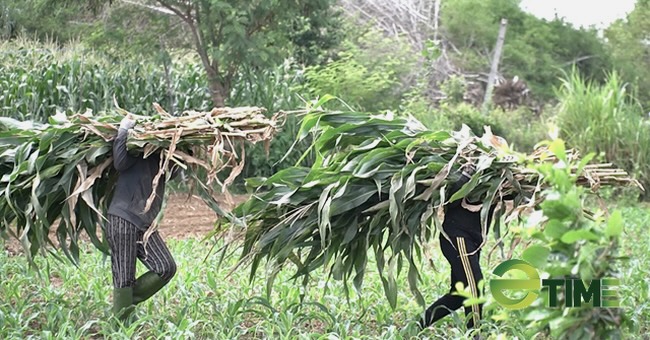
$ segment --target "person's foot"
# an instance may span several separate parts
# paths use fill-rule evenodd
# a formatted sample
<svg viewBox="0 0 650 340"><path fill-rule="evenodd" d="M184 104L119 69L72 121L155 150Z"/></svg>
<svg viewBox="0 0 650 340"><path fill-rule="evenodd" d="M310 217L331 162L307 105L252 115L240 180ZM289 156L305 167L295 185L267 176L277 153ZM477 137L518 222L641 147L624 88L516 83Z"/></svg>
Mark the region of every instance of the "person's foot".
<svg viewBox="0 0 650 340"><path fill-rule="evenodd" d="M424 318L420 318L418 322L418 327L419 325L420 331L421 331L427 328L428 328L429 325L425 323L425 322Z"/></svg>
<svg viewBox="0 0 650 340"><path fill-rule="evenodd" d="M123 288L114 288L113 297L113 313L114 317L122 323L126 325L132 321L131 317L136 306L133 303L133 287L125 287Z"/></svg>

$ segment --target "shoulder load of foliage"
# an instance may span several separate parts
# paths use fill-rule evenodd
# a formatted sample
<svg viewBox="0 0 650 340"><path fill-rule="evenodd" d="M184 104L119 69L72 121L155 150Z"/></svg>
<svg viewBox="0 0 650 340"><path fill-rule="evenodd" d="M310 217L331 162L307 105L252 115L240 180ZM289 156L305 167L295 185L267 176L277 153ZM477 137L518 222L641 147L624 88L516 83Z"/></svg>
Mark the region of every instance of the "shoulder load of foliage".
<svg viewBox="0 0 650 340"><path fill-rule="evenodd" d="M373 250L386 295L391 305L395 307L397 294L396 277L404 266L408 266L408 283L416 298L423 304L423 300L417 288L419 274L415 261L421 254L421 245L434 235L438 209L450 202L467 198L484 202L480 210L483 234L488 235L487 216L490 208L505 196L514 197L514 207L506 212L505 205L500 205L496 213L508 219L516 218L520 212L543 201L544 175L529 165L549 163L559 167L564 163L555 156L554 144L543 144L531 156L510 151L505 140L492 134L488 128L482 137L475 136L466 126L459 131L428 131L416 119L356 112L312 112L304 117L297 141L313 136L310 152L316 153L316 160L312 167L296 166L282 170L268 178L248 179L247 184L256 190L248 201L236 208L234 212L247 226L242 262L252 262L251 279L264 258L280 267L288 260L297 266L296 278L301 278L306 286L313 270L325 265L333 279L346 281L351 277L356 290L361 287L368 259L368 250ZM588 164L589 156L578 163L576 154L568 151L569 164L579 164L570 169L577 182L595 189L602 185L636 184L624 171L612 168L611 164ZM458 180L459 168L468 163L475 164L476 171L469 181L450 197L446 195L448 186ZM500 237L499 218L495 218L495 236Z"/></svg>
<svg viewBox="0 0 650 340"><path fill-rule="evenodd" d="M119 108L115 111L98 117L89 113L67 116L61 113L51 117L48 124L16 120L4 117L0 118L0 233L4 238L10 235L19 239L30 257L54 244L50 238L50 232L55 233L60 247L71 260L77 261L79 253L77 242L81 231L85 230L93 244L106 252L106 243L98 239L96 227L106 223L105 213L112 196L117 173L112 164L112 143L123 115L130 113ZM147 157L155 153L160 153L161 170L153 180L154 187L175 168L183 169L202 198L220 215L225 215L211 195L214 182L224 191L240 173L245 160L244 142L269 142L279 126L279 113L269 119L262 114L264 110L256 107L216 108L208 112L187 111L178 116L171 116L155 103L158 114L150 117L135 116L137 124L128 134L127 147L132 153Z"/></svg>

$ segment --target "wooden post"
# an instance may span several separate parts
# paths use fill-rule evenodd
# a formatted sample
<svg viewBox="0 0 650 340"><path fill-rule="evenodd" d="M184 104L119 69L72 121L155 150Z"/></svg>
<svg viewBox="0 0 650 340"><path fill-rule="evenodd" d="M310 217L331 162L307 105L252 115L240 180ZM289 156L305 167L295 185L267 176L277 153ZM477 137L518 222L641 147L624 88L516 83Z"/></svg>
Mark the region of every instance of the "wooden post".
<svg viewBox="0 0 650 340"><path fill-rule="evenodd" d="M484 99L482 110L484 114L488 114L488 109L490 104L495 80L498 72L498 68L505 38L507 22L507 19L503 18L501 20L499 32L493 57L489 76Z"/></svg>
<svg viewBox="0 0 650 340"><path fill-rule="evenodd" d="M438 40L439 20L439 16L440 4L441 0L435 0L434 5L434 41Z"/></svg>

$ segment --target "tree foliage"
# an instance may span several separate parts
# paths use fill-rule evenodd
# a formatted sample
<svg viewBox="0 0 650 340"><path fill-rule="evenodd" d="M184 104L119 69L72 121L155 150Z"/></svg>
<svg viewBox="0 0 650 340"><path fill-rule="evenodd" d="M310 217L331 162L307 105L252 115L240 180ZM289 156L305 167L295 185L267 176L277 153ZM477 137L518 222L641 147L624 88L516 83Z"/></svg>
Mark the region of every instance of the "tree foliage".
<svg viewBox="0 0 650 340"><path fill-rule="evenodd" d="M335 60L325 65L319 65L308 67L305 71L306 82L304 91L314 97L329 95L336 96L352 107L359 109L376 111L397 108L404 93L410 85L409 80L416 70L417 56L406 41L398 38L385 37L382 33L371 29L350 37L342 43L342 49L337 55Z"/></svg>
<svg viewBox="0 0 650 340"><path fill-rule="evenodd" d="M607 29L605 33L616 69L620 71L624 79L634 84L637 88L639 98L645 105L650 105L650 1L646 0L638 0L634 10L630 12L626 19L622 19L615 22Z"/></svg>
<svg viewBox="0 0 650 340"><path fill-rule="evenodd" d="M582 28L578 29L558 18L551 21L543 20L525 12L520 8L518 0L459 0L443 2L441 22L445 36L458 50L453 56L464 69L475 72L488 72L497 35L500 20L504 18L508 20L507 30L500 72L509 76L518 76L526 81L533 90L533 94L543 99L551 98L562 69L569 69L574 66L581 72L591 79L603 80L605 75L601 70L610 68L610 59L602 41L595 30Z"/></svg>
<svg viewBox="0 0 650 340"><path fill-rule="evenodd" d="M176 15L189 28L192 44L199 56L207 75L214 106L224 106L231 90L233 81L242 65L263 68L278 62L290 55L298 43L308 47L309 43L299 39L300 35L294 33L296 25L307 22L311 25L319 25L323 23L309 18L329 16L332 0L319 0L297 1L281 0L245 2L233 0L197 0L191 1L157 0L148 2L159 5ZM315 42L323 33L313 26L309 31L316 36Z"/></svg>

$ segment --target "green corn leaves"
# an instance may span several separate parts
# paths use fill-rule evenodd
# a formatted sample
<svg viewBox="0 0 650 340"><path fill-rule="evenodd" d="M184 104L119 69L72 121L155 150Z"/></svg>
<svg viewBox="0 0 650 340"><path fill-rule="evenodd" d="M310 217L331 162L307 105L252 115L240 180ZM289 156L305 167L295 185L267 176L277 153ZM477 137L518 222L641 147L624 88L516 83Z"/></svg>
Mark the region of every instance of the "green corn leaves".
<svg viewBox="0 0 650 340"><path fill-rule="evenodd" d="M420 303L424 303L417 287L420 275L416 262L422 245L432 237L437 208L452 200L472 199L485 202L480 217L485 224L490 205L498 202L505 195L512 195L518 208L505 212L505 217L515 217L539 190L540 173L526 167L529 162L553 164L558 159L544 148L529 156L513 153L502 141L487 130L483 137L474 136L467 128L457 132L429 131L411 118L355 112L331 112L317 111L304 116L297 140L313 135L312 149L319 155L311 168L297 166L282 170L269 178L248 179L248 183L254 191L251 198L235 209L234 213L248 225L241 262L251 261L251 278L265 259L272 265L282 266L289 257L298 267L295 277L303 277L303 284L307 284L314 269L325 266L333 278L347 283L351 278L356 289L361 290L369 250L373 249L386 296L392 307L396 306L398 289L396 281L402 269L407 268L410 289ZM475 163L477 171L466 185L451 197L445 193L450 184L458 179L458 168L466 163ZM575 157L569 150L562 150L562 158ZM577 181L587 186L588 180L577 175ZM596 168L592 167L589 176L599 177ZM481 231L487 235L488 229L484 224ZM618 181L629 181L625 174Z"/></svg>
<svg viewBox="0 0 650 340"><path fill-rule="evenodd" d="M122 116L117 114L96 117L85 115L59 116L49 120L51 125L17 121L9 118L0 118L0 235L16 237L21 241L30 260L39 252L46 253L47 245L53 245L52 237L56 238L59 246L70 260L77 264L79 260L78 240L84 231L96 247L105 252L109 250L101 232L106 223L106 212L111 200L113 188L118 174L112 165L112 141ZM140 117L137 126L130 131L127 147L137 153L146 155L160 151L167 166L162 166L166 171L177 165L185 170L199 194L218 215L237 222L217 205L212 194L215 188L226 189L233 179L240 174L245 157L242 143L268 142L275 133L279 116L267 119L259 108L226 108L203 112L189 111L178 117L172 117L154 104L159 113L157 117ZM221 175L224 171L229 176L224 181Z"/></svg>

